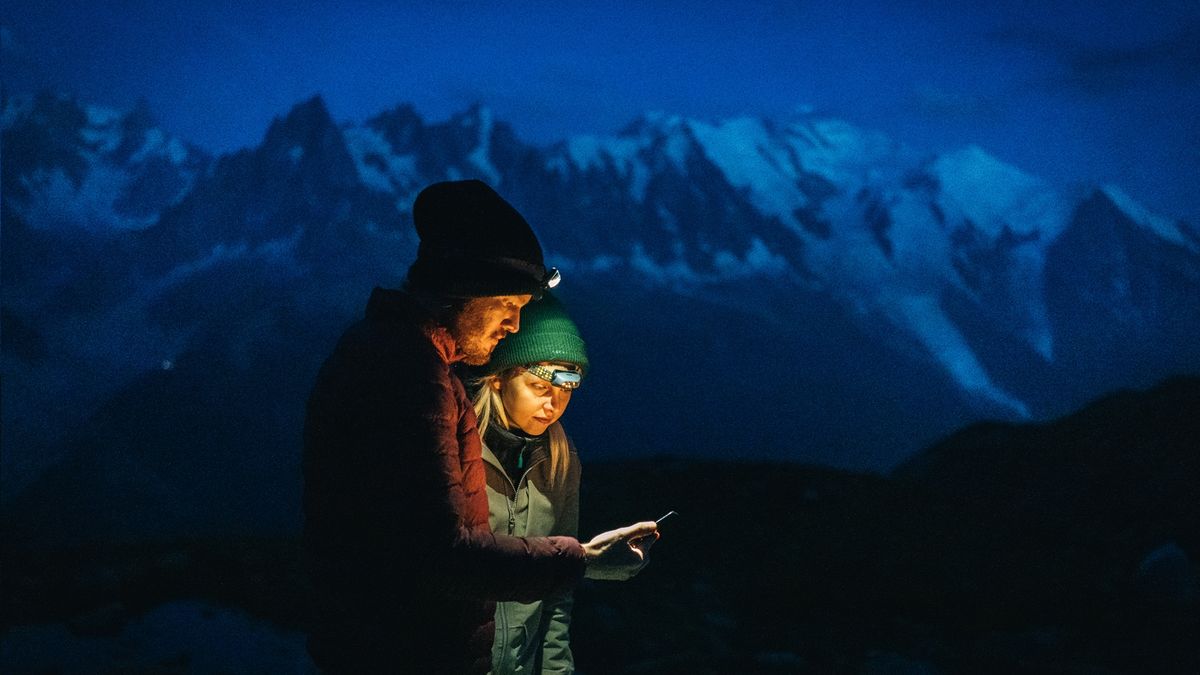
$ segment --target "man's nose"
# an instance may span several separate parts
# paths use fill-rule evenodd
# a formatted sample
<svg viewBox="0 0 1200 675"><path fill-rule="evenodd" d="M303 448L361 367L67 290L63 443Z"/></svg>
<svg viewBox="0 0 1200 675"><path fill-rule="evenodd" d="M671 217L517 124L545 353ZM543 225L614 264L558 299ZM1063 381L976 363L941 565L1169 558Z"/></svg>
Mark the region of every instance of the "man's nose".
<svg viewBox="0 0 1200 675"><path fill-rule="evenodd" d="M520 312L518 311L511 315L501 323L503 329L510 333L515 333L519 331L520 323Z"/></svg>

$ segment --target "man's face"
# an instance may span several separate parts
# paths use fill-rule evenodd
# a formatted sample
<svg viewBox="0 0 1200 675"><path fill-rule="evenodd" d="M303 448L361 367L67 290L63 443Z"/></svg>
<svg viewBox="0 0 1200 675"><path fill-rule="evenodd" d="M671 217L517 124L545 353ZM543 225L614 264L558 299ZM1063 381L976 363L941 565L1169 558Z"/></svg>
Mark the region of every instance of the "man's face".
<svg viewBox="0 0 1200 675"><path fill-rule="evenodd" d="M489 360L493 351L503 337L519 330L521 308L531 301L532 295L512 295L508 296L494 296L469 299L451 327L451 333L464 356L464 361L469 365L483 365Z"/></svg>

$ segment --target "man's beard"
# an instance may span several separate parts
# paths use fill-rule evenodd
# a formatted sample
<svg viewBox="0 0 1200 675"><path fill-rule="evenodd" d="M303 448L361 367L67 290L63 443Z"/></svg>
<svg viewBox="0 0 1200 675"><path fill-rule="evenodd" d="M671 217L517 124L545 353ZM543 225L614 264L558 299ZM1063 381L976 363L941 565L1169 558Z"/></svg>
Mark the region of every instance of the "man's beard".
<svg viewBox="0 0 1200 675"><path fill-rule="evenodd" d="M463 361L468 365L476 366L487 364L496 345L495 334L487 334L487 305L472 299L465 304L449 331L455 340L459 351L463 354Z"/></svg>

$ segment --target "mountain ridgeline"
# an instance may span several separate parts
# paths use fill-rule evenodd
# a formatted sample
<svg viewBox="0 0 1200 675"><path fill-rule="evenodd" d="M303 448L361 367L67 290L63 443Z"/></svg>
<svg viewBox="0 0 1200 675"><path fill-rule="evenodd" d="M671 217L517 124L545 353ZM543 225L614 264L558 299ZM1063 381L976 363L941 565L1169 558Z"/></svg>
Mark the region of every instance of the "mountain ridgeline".
<svg viewBox="0 0 1200 675"><path fill-rule="evenodd" d="M540 148L526 143L479 105L440 123L428 123L406 105L354 124L337 125L318 97L300 104L270 126L259 146L217 157L162 132L143 105L120 114L47 94L3 101L3 476L6 511L27 514L36 536L70 539L194 531L289 531L298 521L300 432L304 401L317 369L343 327L361 313L372 285L399 286L417 247L409 210L417 191L432 181L477 177L493 185L529 219L564 278L560 293L578 319L595 366L566 420L585 461L655 456L786 461L883 472L954 430L977 420L1037 421L1059 416L1117 388L1146 387L1176 373L1200 373L1200 237L1190 225L1151 214L1113 185L1065 192L971 147L940 155L925 154L843 122L805 115L781 124L746 118L715 123L649 114L613 136L582 136Z"/></svg>

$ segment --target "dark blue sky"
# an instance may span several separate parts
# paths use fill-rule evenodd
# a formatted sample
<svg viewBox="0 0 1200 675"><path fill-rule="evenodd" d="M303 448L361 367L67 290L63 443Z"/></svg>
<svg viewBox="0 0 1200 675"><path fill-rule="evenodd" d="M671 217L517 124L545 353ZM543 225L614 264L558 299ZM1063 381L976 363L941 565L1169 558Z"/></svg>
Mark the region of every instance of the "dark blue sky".
<svg viewBox="0 0 1200 675"><path fill-rule="evenodd" d="M3 77L10 92L51 86L89 101L124 108L144 97L166 130L217 152L258 143L271 119L316 92L323 96L338 120L359 121L402 102L411 102L428 121L439 121L479 100L530 142L545 144L575 133L613 133L646 110L710 119L749 115L779 119L802 106L888 133L901 142L933 151L974 143L1022 169L1066 187L1111 181L1161 215L1200 221L1200 1L1007 2L965 6L960 2L603 2L388 2L185 3L132 1L120 2L7 2L2 15Z"/></svg>

